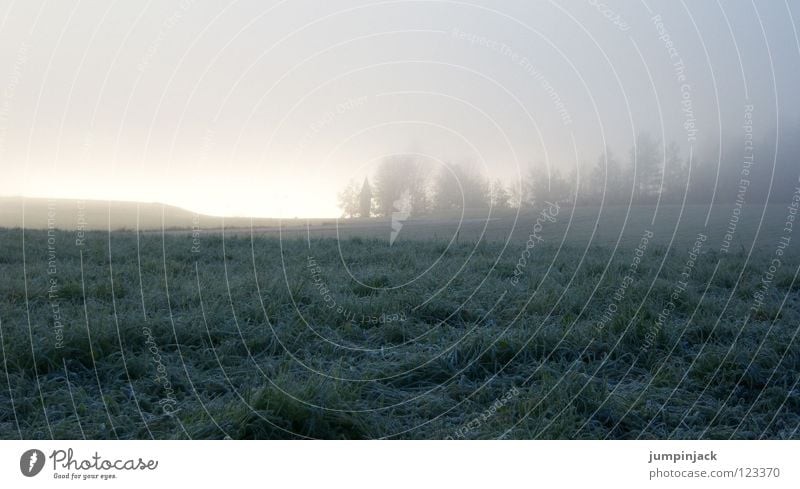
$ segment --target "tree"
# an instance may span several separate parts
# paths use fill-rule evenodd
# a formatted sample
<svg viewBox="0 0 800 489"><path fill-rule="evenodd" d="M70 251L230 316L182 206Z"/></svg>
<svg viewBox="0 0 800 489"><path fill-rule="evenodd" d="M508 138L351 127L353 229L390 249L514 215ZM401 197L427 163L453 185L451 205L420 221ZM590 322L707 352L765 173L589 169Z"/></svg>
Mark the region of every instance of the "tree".
<svg viewBox="0 0 800 489"><path fill-rule="evenodd" d="M688 184L687 178L686 163L680 155L680 147L673 141L666 146L665 152L666 156L665 161L664 187L662 197L666 202L673 203L677 203L681 202L684 193Z"/></svg>
<svg viewBox="0 0 800 489"><path fill-rule="evenodd" d="M434 184L434 208L444 211L463 208L468 209L486 208L489 204L490 192L489 185L486 179L473 165L462 163L463 164L448 165L440 171Z"/></svg>
<svg viewBox="0 0 800 489"><path fill-rule="evenodd" d="M427 193L427 169L415 156L403 155L397 155L383 159L378 166L375 176L374 192L376 213L382 216L390 216L393 211L394 202L400 199L407 190L411 201L411 214L418 215L426 212L429 206L429 201Z"/></svg>
<svg viewBox="0 0 800 489"><path fill-rule="evenodd" d="M358 217L364 218L368 218L371 216L372 204L372 192L371 187L367 178L365 178L362 185L361 190L359 194L359 200Z"/></svg>
<svg viewBox="0 0 800 489"><path fill-rule="evenodd" d="M598 204L604 200L606 204L623 204L629 202L631 191L632 177L631 173L624 168L615 157L610 149L607 149L599 155L597 162L590 178L592 182L592 188L590 192L591 200Z"/></svg>
<svg viewBox="0 0 800 489"><path fill-rule="evenodd" d="M693 156L693 160L690 174L688 176L689 195L686 199L692 204L708 205L712 203L712 195L718 199L719 195L715 195L717 189L719 165L720 161L717 151L719 147L707 147L695 152Z"/></svg>
<svg viewBox="0 0 800 489"><path fill-rule="evenodd" d="M560 184L561 186L558 190L557 197L559 199L550 202L562 202L574 205L576 204L578 195L578 169L571 169L566 174L566 175L560 178Z"/></svg>
<svg viewBox="0 0 800 489"><path fill-rule="evenodd" d="M338 195L338 205L342 212L342 216L348 218L355 217L359 211L359 198L358 187L355 180L350 180L346 186Z"/></svg>
<svg viewBox="0 0 800 489"><path fill-rule="evenodd" d="M660 189L661 175L661 170L659 154L659 144L648 133L642 132L637 135L635 143L630 152L631 164L635 171L636 176L635 189L635 197L638 202L650 202Z"/></svg>
<svg viewBox="0 0 800 489"><path fill-rule="evenodd" d="M573 194L573 185L570 178L564 178L556 169L551 169L548 173L543 164L538 164L531 167L528 175L526 200L531 204L541 204L546 201L549 202L571 202Z"/></svg>
<svg viewBox="0 0 800 489"><path fill-rule="evenodd" d="M592 180L594 168L592 164L582 161L574 172L574 179L573 184L575 192L575 205L584 205L594 203L594 194L595 190L594 183Z"/></svg>
<svg viewBox="0 0 800 489"><path fill-rule="evenodd" d="M497 179L492 182L490 189L490 202L492 207L499 210L503 209L507 209L511 207L511 194L505 187L502 181Z"/></svg>
<svg viewBox="0 0 800 489"><path fill-rule="evenodd" d="M508 191L509 195L508 203L510 208L517 209L521 208L525 203L524 193L525 191L523 183L519 181L514 181L510 186Z"/></svg>

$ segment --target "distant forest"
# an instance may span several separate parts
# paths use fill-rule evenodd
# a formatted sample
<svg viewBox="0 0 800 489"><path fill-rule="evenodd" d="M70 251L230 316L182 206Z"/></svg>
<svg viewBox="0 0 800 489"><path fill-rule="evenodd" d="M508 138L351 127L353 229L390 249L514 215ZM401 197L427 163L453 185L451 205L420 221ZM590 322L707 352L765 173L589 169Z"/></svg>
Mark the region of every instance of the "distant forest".
<svg viewBox="0 0 800 489"><path fill-rule="evenodd" d="M572 204L580 206L634 204L681 204L703 204L717 203L758 204L787 202L797 186L800 168L800 132L796 124L779 132L778 145L774 134L754 140L752 134L745 133L738 145L693 155L690 163L687 152L673 142L665 145L647 133L639 133L634 146L620 157L609 149L601 153L594 162L566 172L556 170L553 164L549 170L543 162L526 168L520 181L508 182L490 178L474 163L436 165L420 158L406 155L389 157L381 161L371 176L351 181L338 195L339 206L345 218L383 217L399 210L415 216L463 209L513 209L532 206L545 201Z"/></svg>

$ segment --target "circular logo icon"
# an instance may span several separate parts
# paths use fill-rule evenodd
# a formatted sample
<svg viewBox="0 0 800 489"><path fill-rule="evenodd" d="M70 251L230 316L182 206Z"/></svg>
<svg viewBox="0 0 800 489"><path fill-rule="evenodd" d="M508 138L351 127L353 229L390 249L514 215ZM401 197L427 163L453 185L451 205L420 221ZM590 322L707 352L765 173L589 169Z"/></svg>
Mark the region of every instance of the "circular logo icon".
<svg viewBox="0 0 800 489"><path fill-rule="evenodd" d="M45 462L45 456L43 452L37 449L32 449L23 453L20 459L20 469L23 475L27 477L35 477L43 469Z"/></svg>

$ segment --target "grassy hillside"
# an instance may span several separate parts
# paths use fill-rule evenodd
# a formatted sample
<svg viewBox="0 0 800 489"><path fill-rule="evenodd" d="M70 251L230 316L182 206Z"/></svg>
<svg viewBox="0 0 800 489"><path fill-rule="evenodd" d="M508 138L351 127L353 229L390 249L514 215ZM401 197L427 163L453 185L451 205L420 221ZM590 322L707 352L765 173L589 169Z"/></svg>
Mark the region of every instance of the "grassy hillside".
<svg viewBox="0 0 800 489"><path fill-rule="evenodd" d="M358 236L340 240L308 234L281 240L269 235L237 236L115 232L89 232L77 246L74 231L0 230L0 354L0 438L292 438L496 438L797 438L800 421L800 349L797 338L800 310L797 245L788 248L773 272L776 246L772 235L749 256L743 229L728 253L720 253L718 232L699 242L695 231L685 230L669 249L669 226L644 242L650 220L646 210L629 222L623 243L614 251L615 239L592 245L550 234L530 248L521 237L506 244L502 236L481 243L462 234L456 243L443 236L395 241ZM571 231L591 235L592 225Z"/></svg>
<svg viewBox="0 0 800 489"><path fill-rule="evenodd" d="M10 228L43 229L50 227L65 230L83 229L88 230L154 230L182 228L186 229L197 228L210 229L221 228L223 219L219 217L199 214L178 207L157 203L63 199L49 199L10 197L0 197L0 227ZM226 218L226 227L251 227L251 218ZM255 224L261 226L272 226L278 223L278 219L256 219Z"/></svg>

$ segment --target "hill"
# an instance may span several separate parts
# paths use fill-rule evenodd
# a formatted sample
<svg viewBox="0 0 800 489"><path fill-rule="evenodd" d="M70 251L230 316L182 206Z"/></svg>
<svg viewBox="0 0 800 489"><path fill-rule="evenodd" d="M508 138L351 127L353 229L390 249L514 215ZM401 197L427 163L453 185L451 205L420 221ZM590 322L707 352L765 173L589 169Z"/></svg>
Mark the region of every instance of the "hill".
<svg viewBox="0 0 800 489"><path fill-rule="evenodd" d="M0 197L0 227L10 228L45 229L49 227L70 231L81 229L88 230L129 230L191 229L197 227L204 229L221 227L224 218L197 213L178 207L161 203L121 201ZM226 227L250 227L251 218L225 218ZM256 219L259 226L275 225L278 223L278 219Z"/></svg>

